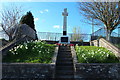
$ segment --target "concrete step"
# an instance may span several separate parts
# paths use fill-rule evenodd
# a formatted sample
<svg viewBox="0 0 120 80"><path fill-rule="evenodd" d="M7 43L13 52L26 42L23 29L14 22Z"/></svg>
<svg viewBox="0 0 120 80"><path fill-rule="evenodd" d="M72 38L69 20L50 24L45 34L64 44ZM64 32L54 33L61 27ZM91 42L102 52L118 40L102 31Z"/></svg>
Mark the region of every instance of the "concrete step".
<svg viewBox="0 0 120 80"><path fill-rule="evenodd" d="M73 66L58 66L57 65L56 70L73 70Z"/></svg>
<svg viewBox="0 0 120 80"><path fill-rule="evenodd" d="M58 52L71 52L71 50L61 50Z"/></svg>
<svg viewBox="0 0 120 80"><path fill-rule="evenodd" d="M70 48L70 46L60 46L61 49L61 47L64 48L62 47Z"/></svg>
<svg viewBox="0 0 120 80"><path fill-rule="evenodd" d="M70 49L59 49L59 51L70 51Z"/></svg>
<svg viewBox="0 0 120 80"><path fill-rule="evenodd" d="M61 58L72 58L72 55L58 55L60 59Z"/></svg>
<svg viewBox="0 0 120 80"><path fill-rule="evenodd" d="M74 75L74 71L72 70L59 70L55 73L59 75L59 74L62 75L60 74L65 75Z"/></svg>
<svg viewBox="0 0 120 80"><path fill-rule="evenodd" d="M59 61L57 62L67 62L65 63L69 62L73 62L73 60L71 58L62 60L62 58L57 60Z"/></svg>
<svg viewBox="0 0 120 80"><path fill-rule="evenodd" d="M73 60L71 52L70 46L61 46L60 45L59 50L57 57L56 68L55 79L59 78L57 79L60 80L58 79L64 80L62 79L66 80L64 79L69 80L74 80L74 73Z"/></svg>
<svg viewBox="0 0 120 80"><path fill-rule="evenodd" d="M69 80L74 80L74 75L56 75L56 78L64 78L61 80L66 80L64 79Z"/></svg>
<svg viewBox="0 0 120 80"><path fill-rule="evenodd" d="M74 58L70 57L65 58L67 57L64 57L60 58L62 57L57 57L57 60L65 61L64 60L70 61L70 60ZM72 60L72 61L73 61L74 60Z"/></svg>
<svg viewBox="0 0 120 80"><path fill-rule="evenodd" d="M59 53L58 56L72 56L72 54L70 53Z"/></svg>
<svg viewBox="0 0 120 80"><path fill-rule="evenodd" d="M57 60L62 62L67 61L73 61L73 58L57 58Z"/></svg>
<svg viewBox="0 0 120 80"><path fill-rule="evenodd" d="M65 51L61 51L60 53L60 50L58 54L63 54L61 53L66 54L64 53L68 54L71 54L71 52Z"/></svg>
<svg viewBox="0 0 120 80"><path fill-rule="evenodd" d="M59 66L59 65L62 66L73 66L73 62L69 62L63 61L65 62L57 62L56 65Z"/></svg>
<svg viewBox="0 0 120 80"><path fill-rule="evenodd" d="M70 50L70 47L60 47L59 50Z"/></svg>

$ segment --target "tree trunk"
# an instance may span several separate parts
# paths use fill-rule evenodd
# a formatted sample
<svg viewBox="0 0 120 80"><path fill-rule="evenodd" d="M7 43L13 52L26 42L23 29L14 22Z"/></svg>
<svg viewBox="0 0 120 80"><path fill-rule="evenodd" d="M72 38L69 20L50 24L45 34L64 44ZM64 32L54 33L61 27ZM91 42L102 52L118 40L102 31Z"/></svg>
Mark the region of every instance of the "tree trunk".
<svg viewBox="0 0 120 80"><path fill-rule="evenodd" d="M12 36L9 36L9 41L12 41Z"/></svg>
<svg viewBox="0 0 120 80"><path fill-rule="evenodd" d="M107 30L106 35L106 40L111 41L111 32L113 31Z"/></svg>

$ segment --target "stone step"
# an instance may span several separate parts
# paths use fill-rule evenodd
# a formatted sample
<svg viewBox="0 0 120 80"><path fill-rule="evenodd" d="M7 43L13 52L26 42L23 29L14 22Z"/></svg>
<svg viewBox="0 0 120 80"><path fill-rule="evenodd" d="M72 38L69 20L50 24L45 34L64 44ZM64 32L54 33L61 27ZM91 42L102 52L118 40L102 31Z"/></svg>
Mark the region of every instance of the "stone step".
<svg viewBox="0 0 120 80"><path fill-rule="evenodd" d="M62 58L61 58L57 60L59 61L57 62L67 62L65 63L69 62L73 62L73 60L71 58L62 60Z"/></svg>
<svg viewBox="0 0 120 80"><path fill-rule="evenodd" d="M67 58L65 57L64 57L60 58L62 57L57 57L58 62L59 60L62 61L66 60L69 61L73 58L72 57L68 57ZM73 61L73 60L72 59L72 61Z"/></svg>
<svg viewBox="0 0 120 80"><path fill-rule="evenodd" d="M57 65L56 70L73 70L73 66L58 66Z"/></svg>
<svg viewBox="0 0 120 80"><path fill-rule="evenodd" d="M60 48L63 47L67 47L65 48L69 47L70 49L70 46L60 46Z"/></svg>
<svg viewBox="0 0 120 80"><path fill-rule="evenodd" d="M65 62L57 62L56 65L59 66L59 65L62 66L73 66L73 62L69 62L63 61Z"/></svg>
<svg viewBox="0 0 120 80"><path fill-rule="evenodd" d="M73 61L73 58L57 58L57 60L62 62L65 61Z"/></svg>
<svg viewBox="0 0 120 80"><path fill-rule="evenodd" d="M59 49L59 51L70 51L70 49Z"/></svg>
<svg viewBox="0 0 120 80"><path fill-rule="evenodd" d="M58 55L60 59L61 58L72 58L72 55L68 55L62 54L64 55Z"/></svg>
<svg viewBox="0 0 120 80"><path fill-rule="evenodd" d="M58 56L72 56L72 54L70 53L59 53Z"/></svg>
<svg viewBox="0 0 120 80"><path fill-rule="evenodd" d="M59 50L57 57L56 68L55 79L58 78L58 80L60 79L63 80L74 80L74 73L73 60L71 51L70 46L61 46L60 45Z"/></svg>
<svg viewBox="0 0 120 80"><path fill-rule="evenodd" d="M57 54L73 54L70 52L60 52Z"/></svg>
<svg viewBox="0 0 120 80"><path fill-rule="evenodd" d="M59 51L59 53L71 53L71 51Z"/></svg>
<svg viewBox="0 0 120 80"><path fill-rule="evenodd" d="M61 80L66 80L64 79L69 80L74 80L74 75L56 75L56 79L57 78ZM63 79L60 79L61 78Z"/></svg>
<svg viewBox="0 0 120 80"><path fill-rule="evenodd" d="M68 47L60 47L59 50L70 50L70 48Z"/></svg>
<svg viewBox="0 0 120 80"><path fill-rule="evenodd" d="M71 50L61 50L58 52L71 52Z"/></svg>
<svg viewBox="0 0 120 80"><path fill-rule="evenodd" d="M59 70L55 73L58 75L60 74L61 76L61 74L64 75L74 75L74 71L72 70Z"/></svg>

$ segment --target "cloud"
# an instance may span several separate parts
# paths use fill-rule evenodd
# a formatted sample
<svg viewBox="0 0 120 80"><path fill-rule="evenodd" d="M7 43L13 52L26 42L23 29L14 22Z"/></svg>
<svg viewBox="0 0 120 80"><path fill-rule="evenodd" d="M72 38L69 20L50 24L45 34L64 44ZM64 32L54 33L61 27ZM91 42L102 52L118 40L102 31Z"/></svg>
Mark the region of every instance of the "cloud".
<svg viewBox="0 0 120 80"><path fill-rule="evenodd" d="M40 19L38 18L34 18L34 21L38 21Z"/></svg>
<svg viewBox="0 0 120 80"><path fill-rule="evenodd" d="M48 9L43 10L46 12L48 12Z"/></svg>
<svg viewBox="0 0 120 80"><path fill-rule="evenodd" d="M41 15L43 12L44 11L40 11Z"/></svg>
<svg viewBox="0 0 120 80"><path fill-rule="evenodd" d="M60 25L54 25L53 28L55 28L59 29L60 27Z"/></svg>
<svg viewBox="0 0 120 80"><path fill-rule="evenodd" d="M41 10L40 13L42 14L49 11L48 9L43 9L45 10Z"/></svg>

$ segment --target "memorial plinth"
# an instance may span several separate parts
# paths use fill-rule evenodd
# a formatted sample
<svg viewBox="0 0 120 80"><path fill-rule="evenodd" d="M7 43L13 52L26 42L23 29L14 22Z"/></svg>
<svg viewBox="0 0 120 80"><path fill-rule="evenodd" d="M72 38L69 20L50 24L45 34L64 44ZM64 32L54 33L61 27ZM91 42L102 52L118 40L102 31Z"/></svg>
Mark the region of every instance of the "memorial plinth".
<svg viewBox="0 0 120 80"><path fill-rule="evenodd" d="M63 21L63 35L60 39L59 43L64 44L70 44L70 41L68 36L67 35L67 17L68 15L67 8L65 8L63 13L61 14L64 16Z"/></svg>

